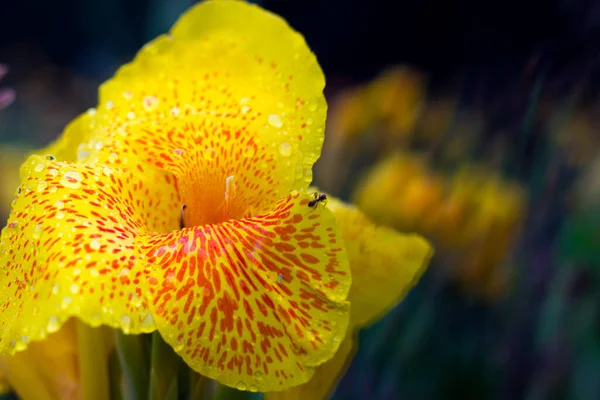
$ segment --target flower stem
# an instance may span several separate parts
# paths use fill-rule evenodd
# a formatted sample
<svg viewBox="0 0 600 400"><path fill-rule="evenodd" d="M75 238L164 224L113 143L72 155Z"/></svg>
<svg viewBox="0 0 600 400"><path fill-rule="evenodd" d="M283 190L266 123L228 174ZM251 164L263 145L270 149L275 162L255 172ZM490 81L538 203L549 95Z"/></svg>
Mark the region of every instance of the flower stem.
<svg viewBox="0 0 600 400"><path fill-rule="evenodd" d="M108 360L106 356L106 350L103 345L99 345L105 341L101 330L88 326L82 322L78 322L77 337L80 377L81 398L93 400L109 400L109 387Z"/></svg>
<svg viewBox="0 0 600 400"><path fill-rule="evenodd" d="M123 371L124 385L124 399L134 400L141 399L148 399L148 394L149 370L147 369L148 363L148 358L146 353L144 339L143 335L126 335L121 331L116 329L116 338L117 350Z"/></svg>
<svg viewBox="0 0 600 400"><path fill-rule="evenodd" d="M170 345L166 343L158 332L152 333L152 349L150 378L150 399L177 399L178 395L178 367L180 359L178 355L174 352Z"/></svg>

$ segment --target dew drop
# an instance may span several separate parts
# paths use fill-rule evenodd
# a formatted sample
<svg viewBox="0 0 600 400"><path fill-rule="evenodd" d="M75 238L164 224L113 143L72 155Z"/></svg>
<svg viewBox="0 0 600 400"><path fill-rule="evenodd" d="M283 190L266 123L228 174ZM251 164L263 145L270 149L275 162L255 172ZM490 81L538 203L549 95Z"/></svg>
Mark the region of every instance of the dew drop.
<svg viewBox="0 0 600 400"><path fill-rule="evenodd" d="M99 275L99 271L97 269L93 268L91 268L90 270L89 268L89 273L91 277L98 277Z"/></svg>
<svg viewBox="0 0 600 400"><path fill-rule="evenodd" d="M110 176L112 173L112 169L110 167L106 166L103 169L103 174L107 176Z"/></svg>
<svg viewBox="0 0 600 400"><path fill-rule="evenodd" d="M135 118L135 113L133 111L129 111L126 115L127 119L132 120Z"/></svg>
<svg viewBox="0 0 600 400"><path fill-rule="evenodd" d="M46 329L48 333L52 333L58 331L60 327L60 323L59 319L55 316L51 316L53 317L50 317L47 324Z"/></svg>
<svg viewBox="0 0 600 400"><path fill-rule="evenodd" d="M56 219L63 219L65 217L65 213L62 211L57 211L56 215L55 216Z"/></svg>
<svg viewBox="0 0 600 400"><path fill-rule="evenodd" d="M58 200L54 203L54 207L58 209L60 209L64 208L65 204L63 201L59 200Z"/></svg>
<svg viewBox="0 0 600 400"><path fill-rule="evenodd" d="M72 303L72 298L69 296L67 296L62 299L61 306L64 310L65 309Z"/></svg>
<svg viewBox="0 0 600 400"><path fill-rule="evenodd" d="M110 110L114 107L114 103L111 101L107 101L105 105L108 110Z"/></svg>
<svg viewBox="0 0 600 400"><path fill-rule="evenodd" d="M48 183L45 181L39 181L37 187L37 192L41 192L45 190L48 186Z"/></svg>
<svg viewBox="0 0 600 400"><path fill-rule="evenodd" d="M215 160L216 156L216 151L212 148L206 148L203 154L205 159L209 161L211 161Z"/></svg>
<svg viewBox="0 0 600 400"><path fill-rule="evenodd" d="M48 170L48 175L51 175L49 176L54 177L58 175L58 170L53 168L52 168Z"/></svg>
<svg viewBox="0 0 600 400"><path fill-rule="evenodd" d="M16 195L20 195L22 191L22 189L20 185L19 188L18 186L15 192Z"/></svg>
<svg viewBox="0 0 600 400"><path fill-rule="evenodd" d="M39 163L35 166L34 171L38 173L43 171L45 168L45 164L41 163Z"/></svg>
<svg viewBox="0 0 600 400"><path fill-rule="evenodd" d="M311 126L315 123L314 122L312 118L308 118L306 121L307 126Z"/></svg>
<svg viewBox="0 0 600 400"><path fill-rule="evenodd" d="M96 115L97 111L96 108L89 108L87 112L88 116L92 117Z"/></svg>
<svg viewBox="0 0 600 400"><path fill-rule="evenodd" d="M81 161L86 159L89 157L91 153L89 151L85 150L79 150L77 154L78 160Z"/></svg>
<svg viewBox="0 0 600 400"><path fill-rule="evenodd" d="M241 381L236 384L236 388L241 391L246 391L247 389L247 385L243 382Z"/></svg>
<svg viewBox="0 0 600 400"><path fill-rule="evenodd" d="M258 388L254 385L250 385L249 390L249 391L253 392L257 392L258 390Z"/></svg>
<svg viewBox="0 0 600 400"><path fill-rule="evenodd" d="M79 288L78 284L73 283L70 287L70 289L71 293L76 294L79 292Z"/></svg>
<svg viewBox="0 0 600 400"><path fill-rule="evenodd" d="M60 290L60 285L58 284L54 284L56 285L53 285L52 289L52 293L54 294L58 294Z"/></svg>
<svg viewBox="0 0 600 400"><path fill-rule="evenodd" d="M39 240L43 231L43 225L41 224L39 224L34 227L33 234L32 236L34 240Z"/></svg>
<svg viewBox="0 0 600 400"><path fill-rule="evenodd" d="M61 179L60 183L64 186L72 189L76 189L80 187L81 185L81 180L82 178L80 173L76 171L68 171L63 175L63 179Z"/></svg>
<svg viewBox="0 0 600 400"><path fill-rule="evenodd" d="M308 110L311 112L315 112L316 111L318 107L316 103L317 102L311 101L308 106Z"/></svg>
<svg viewBox="0 0 600 400"><path fill-rule="evenodd" d="M184 343L183 340L179 339L178 339L173 347L173 348L176 352L180 352L182 351L184 347Z"/></svg>
<svg viewBox="0 0 600 400"><path fill-rule="evenodd" d="M152 315L149 312L145 317L140 323L140 328L144 329L142 330L154 328L154 323Z"/></svg>
<svg viewBox="0 0 600 400"><path fill-rule="evenodd" d="M116 162L118 158L118 154L113 152L109 154L108 160L111 164L112 163Z"/></svg>
<svg viewBox="0 0 600 400"><path fill-rule="evenodd" d="M240 112L243 114L245 114L249 112L250 111L250 107L245 105L240 108Z"/></svg>
<svg viewBox="0 0 600 400"><path fill-rule="evenodd" d="M119 318L119 322L123 333L128 334L130 330L131 324L131 318L127 315L123 315Z"/></svg>
<svg viewBox="0 0 600 400"><path fill-rule="evenodd" d="M292 149L292 145L286 142L284 142L280 144L279 150L280 154L284 157L288 157L291 156L293 148Z"/></svg>
<svg viewBox="0 0 600 400"><path fill-rule="evenodd" d="M133 93L129 91L125 91L124 93L123 91L123 96L125 100L131 100L133 97Z"/></svg>
<svg viewBox="0 0 600 400"><path fill-rule="evenodd" d="M146 96L143 101L144 107L145 109L149 111L157 107L159 103L159 101L157 97L155 96Z"/></svg>
<svg viewBox="0 0 600 400"><path fill-rule="evenodd" d="M273 127L280 128L283 126L283 123L280 116L276 114L272 114L268 116L268 120L269 124L273 126Z"/></svg>
<svg viewBox="0 0 600 400"><path fill-rule="evenodd" d="M181 112L179 108L177 107L172 107L170 111L172 116L178 116L180 113Z"/></svg>
<svg viewBox="0 0 600 400"><path fill-rule="evenodd" d="M100 249L101 245L100 242L96 239L92 239L90 242L90 248L94 249L92 250L96 250Z"/></svg>

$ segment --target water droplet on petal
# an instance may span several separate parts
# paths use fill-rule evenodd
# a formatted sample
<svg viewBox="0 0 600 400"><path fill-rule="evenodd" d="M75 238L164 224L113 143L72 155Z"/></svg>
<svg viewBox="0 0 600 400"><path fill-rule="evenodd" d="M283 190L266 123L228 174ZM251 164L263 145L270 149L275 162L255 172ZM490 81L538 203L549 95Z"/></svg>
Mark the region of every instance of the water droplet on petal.
<svg viewBox="0 0 600 400"><path fill-rule="evenodd" d="M280 128L283 126L283 123L280 116L276 114L272 114L268 116L268 120L269 124L273 126L273 127Z"/></svg>
<svg viewBox="0 0 600 400"><path fill-rule="evenodd" d="M63 219L65 217L65 213L62 211L57 211L56 215L55 216L56 219Z"/></svg>
<svg viewBox="0 0 600 400"><path fill-rule="evenodd" d="M82 177L80 173L76 171L68 171L63 175L63 179L61 179L60 183L64 186L69 188L76 189L80 187L81 185L81 181Z"/></svg>
<svg viewBox="0 0 600 400"><path fill-rule="evenodd" d="M316 103L317 102L311 101L308 106L308 110L311 112L315 112L316 111L318 107Z"/></svg>
<svg viewBox="0 0 600 400"><path fill-rule="evenodd" d="M292 149L292 145L286 142L284 142L280 144L279 150L280 154L284 157L288 157L291 156L293 148Z"/></svg>
<svg viewBox="0 0 600 400"><path fill-rule="evenodd" d="M146 96L143 101L144 107L145 109L149 111L157 107L159 103L159 101L157 97L155 96Z"/></svg>
<svg viewBox="0 0 600 400"><path fill-rule="evenodd" d="M315 123L314 122L312 118L308 118L306 121L307 126L311 126Z"/></svg>
<svg viewBox="0 0 600 400"><path fill-rule="evenodd" d="M59 319L55 316L53 316L49 318L46 328L48 333L52 333L58 331L60 327L60 323Z"/></svg>
<svg viewBox="0 0 600 400"><path fill-rule="evenodd" d="M170 111L172 116L178 116L180 113L180 109L177 107L172 107Z"/></svg>
<svg viewBox="0 0 600 400"><path fill-rule="evenodd" d="M245 391L247 390L247 386L243 381L242 383L241 381L237 383L236 388L241 391Z"/></svg>
<svg viewBox="0 0 600 400"><path fill-rule="evenodd" d="M61 303L61 307L64 309L66 309L72 302L72 298L69 296L65 296L67 297L64 297Z"/></svg>
<svg viewBox="0 0 600 400"><path fill-rule="evenodd" d="M245 114L250 111L250 107L248 106L243 106L240 108L240 112L243 114Z"/></svg>
<svg viewBox="0 0 600 400"><path fill-rule="evenodd" d="M127 119L132 120L135 118L135 113L133 111L129 111L126 115Z"/></svg>
<svg viewBox="0 0 600 400"><path fill-rule="evenodd" d="M123 315L119 318L119 322L123 333L128 334L130 330L131 324L131 318L127 315Z"/></svg>
<svg viewBox="0 0 600 400"><path fill-rule="evenodd" d="M42 224L39 224L34 227L33 234L32 236L34 240L39 240L44 229Z"/></svg>
<svg viewBox="0 0 600 400"><path fill-rule="evenodd" d="M89 110L88 108L87 114L92 117L96 115L97 111L96 108L90 108Z"/></svg>
<svg viewBox="0 0 600 400"><path fill-rule="evenodd" d="M79 286L77 284L73 283L70 287L70 289L71 293L76 294L79 292Z"/></svg>
<svg viewBox="0 0 600 400"><path fill-rule="evenodd" d="M35 166L34 171L38 173L43 171L45 168L45 164L41 163L39 163Z"/></svg>
<svg viewBox="0 0 600 400"><path fill-rule="evenodd" d="M101 245L100 242L96 239L92 239L90 242L90 248L94 249L92 250L96 250L100 249Z"/></svg>

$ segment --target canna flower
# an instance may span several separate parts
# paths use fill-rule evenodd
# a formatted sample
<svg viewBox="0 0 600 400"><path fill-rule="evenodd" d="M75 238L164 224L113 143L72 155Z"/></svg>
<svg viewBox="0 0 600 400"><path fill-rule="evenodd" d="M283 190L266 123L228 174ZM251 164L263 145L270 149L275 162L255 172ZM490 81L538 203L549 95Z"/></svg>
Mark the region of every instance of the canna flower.
<svg viewBox="0 0 600 400"><path fill-rule="evenodd" d="M57 141L40 154L31 156L21 167L21 183L6 227L2 230L0 250L0 355L15 355L62 329L71 316L92 327L107 325L130 335L158 331L175 352L196 372L242 390L267 391L280 390L309 381L317 367L334 356L345 336L350 318L347 297L351 282L348 256L333 213L321 203L311 206L307 187L312 178L312 165L320 155L326 111L323 94L324 78L319 65L302 38L279 17L239 1L208 1L191 8L167 34L146 45L133 60L100 88L98 107L85 113L72 122Z"/></svg>
<svg viewBox="0 0 600 400"><path fill-rule="evenodd" d="M318 367L315 375L308 383L283 391L266 394L266 400L298 400L311 398L318 399L326 398L334 392L337 383L348 367L356 350L359 330L368 326L375 322L401 301L411 287L416 283L423 272L433 252L431 246L420 236L412 234L401 234L389 228L376 225L357 208L333 199L327 203L339 222L339 229L347 248L353 280L348 297L351 303L349 330L338 351L332 359Z"/></svg>
<svg viewBox="0 0 600 400"><path fill-rule="evenodd" d="M473 166L460 168L449 178L430 170L424 158L416 154L398 153L389 157L373 167L355 192L354 198L365 214L378 223L400 230L411 230L425 235L435 241L448 259L453 259L453 279L470 291L489 299L496 299L508 290L512 269L507 264L510 251L520 230L525 211L526 196L523 189L515 183L503 181L494 173Z"/></svg>

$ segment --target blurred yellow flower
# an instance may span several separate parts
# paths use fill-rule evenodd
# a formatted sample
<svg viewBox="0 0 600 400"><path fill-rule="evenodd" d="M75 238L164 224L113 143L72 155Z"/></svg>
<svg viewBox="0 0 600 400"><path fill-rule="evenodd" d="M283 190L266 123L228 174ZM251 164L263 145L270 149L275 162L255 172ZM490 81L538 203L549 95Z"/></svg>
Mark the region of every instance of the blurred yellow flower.
<svg viewBox="0 0 600 400"><path fill-rule="evenodd" d="M519 232L525 211L526 195L519 185L503 181L492 172L473 166L463 167L450 179L431 171L422 156L412 154L398 153L375 165L356 190L354 199L364 212L375 221L398 229L415 231L431 238L439 247L441 253L455 259L454 278L469 289L485 297L496 298L508 287L510 273L505 264L513 244Z"/></svg>

